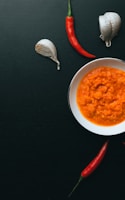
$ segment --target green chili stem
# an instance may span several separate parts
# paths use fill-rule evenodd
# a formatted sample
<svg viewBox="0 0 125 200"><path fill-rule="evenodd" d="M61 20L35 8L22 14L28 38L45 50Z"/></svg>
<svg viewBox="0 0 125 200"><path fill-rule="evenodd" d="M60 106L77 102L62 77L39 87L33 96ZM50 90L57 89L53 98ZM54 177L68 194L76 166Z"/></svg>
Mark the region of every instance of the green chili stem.
<svg viewBox="0 0 125 200"><path fill-rule="evenodd" d="M71 197L72 194L76 189L80 183L83 179L83 177L81 175L77 183L74 187L73 189L68 196L69 197Z"/></svg>
<svg viewBox="0 0 125 200"><path fill-rule="evenodd" d="M68 0L68 16L72 16L71 5L71 4L70 0Z"/></svg>

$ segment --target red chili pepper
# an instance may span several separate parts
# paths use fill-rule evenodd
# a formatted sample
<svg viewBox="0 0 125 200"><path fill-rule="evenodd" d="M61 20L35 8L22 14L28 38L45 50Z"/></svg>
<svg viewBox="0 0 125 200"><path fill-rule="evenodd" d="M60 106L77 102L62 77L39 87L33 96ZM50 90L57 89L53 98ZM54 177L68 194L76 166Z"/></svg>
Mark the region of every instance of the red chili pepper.
<svg viewBox="0 0 125 200"><path fill-rule="evenodd" d="M68 196L69 198L82 180L90 175L99 165L103 159L105 155L108 145L108 141L106 141L96 156L82 171L80 175L80 177L77 183L71 192Z"/></svg>
<svg viewBox="0 0 125 200"><path fill-rule="evenodd" d="M72 16L71 9L71 5L70 0L68 0L68 14L66 18L66 23L65 21L66 25L65 23L66 27L66 30L68 38L69 41L73 48L82 55L89 58L95 58L96 56L92 54L91 54L84 49L83 48L79 43L76 37L74 26L74 17Z"/></svg>

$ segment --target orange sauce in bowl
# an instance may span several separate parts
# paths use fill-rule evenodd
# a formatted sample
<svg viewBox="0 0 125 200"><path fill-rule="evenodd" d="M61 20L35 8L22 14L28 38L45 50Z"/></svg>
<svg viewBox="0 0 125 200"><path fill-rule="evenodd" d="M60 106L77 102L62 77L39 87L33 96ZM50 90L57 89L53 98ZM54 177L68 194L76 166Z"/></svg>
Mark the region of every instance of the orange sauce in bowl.
<svg viewBox="0 0 125 200"><path fill-rule="evenodd" d="M89 120L90 121L96 124L101 125L109 126L117 124L125 120L125 72L121 70L114 68L106 66L101 66L92 70L83 77L78 86L76 98L78 106L83 116Z"/></svg>

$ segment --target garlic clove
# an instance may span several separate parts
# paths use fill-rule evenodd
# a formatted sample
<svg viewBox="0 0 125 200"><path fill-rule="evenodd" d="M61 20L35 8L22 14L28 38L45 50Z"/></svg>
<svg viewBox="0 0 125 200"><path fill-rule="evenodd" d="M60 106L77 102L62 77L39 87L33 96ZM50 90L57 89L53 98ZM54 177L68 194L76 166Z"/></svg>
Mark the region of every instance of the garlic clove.
<svg viewBox="0 0 125 200"><path fill-rule="evenodd" d="M100 37L104 42L105 40L106 47L112 46L111 45L111 35L112 31L110 21L109 23L109 19L108 21L107 19L104 15L100 15L99 18L99 25L100 33L101 33Z"/></svg>
<svg viewBox="0 0 125 200"><path fill-rule="evenodd" d="M57 63L57 70L60 70L60 63L58 59L57 58L57 51L55 46L53 42L48 39L42 39L36 43L35 47L35 51L39 54L43 56L48 57L52 60Z"/></svg>
<svg viewBox="0 0 125 200"><path fill-rule="evenodd" d="M117 35L119 30L121 26L121 18L118 13L112 12L106 12L104 15L107 17L111 24L112 28L112 33L111 37L112 39Z"/></svg>

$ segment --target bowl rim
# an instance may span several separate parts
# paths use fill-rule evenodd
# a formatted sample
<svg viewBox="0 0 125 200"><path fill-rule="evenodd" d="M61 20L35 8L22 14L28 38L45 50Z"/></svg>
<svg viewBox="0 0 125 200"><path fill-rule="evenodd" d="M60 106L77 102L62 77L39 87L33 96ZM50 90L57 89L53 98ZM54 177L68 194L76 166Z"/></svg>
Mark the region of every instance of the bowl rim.
<svg viewBox="0 0 125 200"><path fill-rule="evenodd" d="M91 61L85 64L75 73L70 82L68 90L68 101L69 107L74 117L79 124L84 128L90 132L98 135L109 136L111 136L121 134L125 132L125 121L122 122L118 124L110 126L106 126L95 124L90 121L83 116L78 108L75 97L76 97L77 86L81 79L79 77L79 73L84 74L82 75L80 75L81 78L85 74L91 70L92 69L87 69L88 68L86 67L91 68L93 65L95 69L96 68L99 67L98 63L106 61L108 64L108 62L119 63L119 67L115 66L112 65L111 67L120 69L124 71L125 71L125 61L121 59L117 58L109 57L105 57L101 58L98 58ZM85 71L86 68L86 73L82 71ZM91 67L87 67L89 66L91 66ZM75 89L73 88L74 86L75 88ZM124 65L124 70L123 68ZM76 84L75 86L73 85ZM73 100L72 98L73 96ZM110 68L110 65L109 66Z"/></svg>

